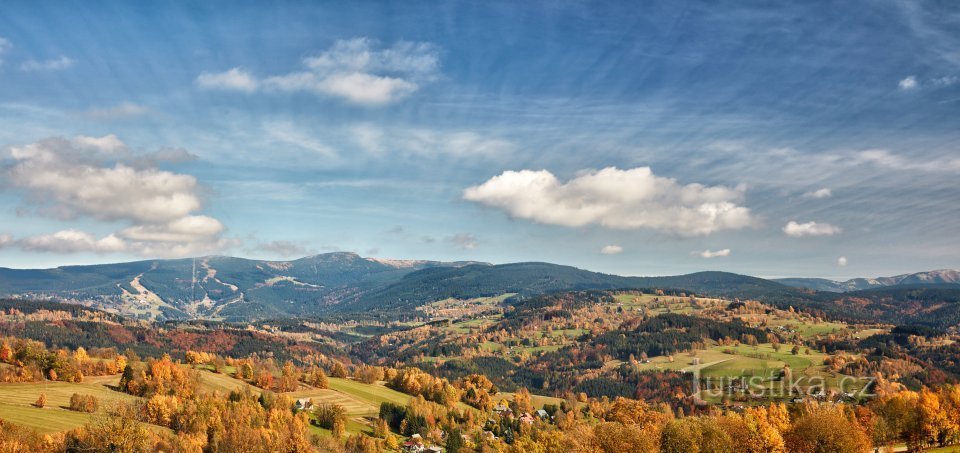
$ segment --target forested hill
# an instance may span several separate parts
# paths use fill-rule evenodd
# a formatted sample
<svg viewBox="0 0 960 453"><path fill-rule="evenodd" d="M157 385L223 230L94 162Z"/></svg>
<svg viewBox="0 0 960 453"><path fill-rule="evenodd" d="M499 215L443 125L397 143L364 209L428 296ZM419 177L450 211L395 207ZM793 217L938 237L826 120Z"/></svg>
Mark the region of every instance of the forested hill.
<svg viewBox="0 0 960 453"><path fill-rule="evenodd" d="M628 277L592 272L572 267L546 263L533 262L486 266L465 266L457 268L433 268L410 273L396 283L360 295L356 301L339 307L341 311L408 308L447 298L463 299L513 293L523 296L542 294L556 291L596 289L679 289L706 295L756 299L765 301L801 305L811 297L811 291L794 288L764 279L725 272L700 272L686 275L661 277Z"/></svg>

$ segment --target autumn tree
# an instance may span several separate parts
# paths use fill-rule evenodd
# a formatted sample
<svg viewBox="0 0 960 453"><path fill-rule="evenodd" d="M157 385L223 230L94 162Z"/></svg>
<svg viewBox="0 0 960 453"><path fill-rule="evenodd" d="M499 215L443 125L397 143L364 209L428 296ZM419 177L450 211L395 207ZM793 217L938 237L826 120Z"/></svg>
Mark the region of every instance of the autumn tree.
<svg viewBox="0 0 960 453"><path fill-rule="evenodd" d="M864 430L853 416L844 406L836 405L812 405L807 408L801 416L794 420L792 426L784 435L786 445L789 451L796 452L816 452L861 453L867 451L872 447L872 443Z"/></svg>

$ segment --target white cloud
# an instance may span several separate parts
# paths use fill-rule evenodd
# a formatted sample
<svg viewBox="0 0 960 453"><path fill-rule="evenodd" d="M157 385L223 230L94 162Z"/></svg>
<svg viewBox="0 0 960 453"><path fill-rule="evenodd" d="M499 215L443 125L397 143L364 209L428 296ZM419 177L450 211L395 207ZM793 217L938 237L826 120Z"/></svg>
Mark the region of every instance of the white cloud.
<svg viewBox="0 0 960 453"><path fill-rule="evenodd" d="M236 67L227 71L219 73L201 73L196 80L196 84L200 87L206 89L233 91L254 92L258 87L258 82L256 78L241 68Z"/></svg>
<svg viewBox="0 0 960 453"><path fill-rule="evenodd" d="M104 253L121 252L126 250L127 246L124 241L113 235L109 235L100 239L86 232L71 229L56 232L51 234L28 237L20 240L18 245L25 250L60 253L72 253L85 252Z"/></svg>
<svg viewBox="0 0 960 453"><path fill-rule="evenodd" d="M216 250L226 244L220 237L226 228L213 217L194 214L202 208L199 185L193 176L161 170L155 166L157 162L193 156L183 150L167 149L142 155L131 155L122 141L113 134L102 137L79 136L68 140L56 138L11 148L2 173L8 188L22 193L26 202L38 213L63 218L88 217L107 222L123 222L130 225L115 233L99 238L89 233L70 229L50 234L22 238L13 242L25 250L70 253L83 251L101 253L126 252L152 256L176 256L180 254Z"/></svg>
<svg viewBox="0 0 960 453"><path fill-rule="evenodd" d="M121 230L117 235L123 238L138 242L153 242L186 243L201 242L218 236L224 231L224 227L218 220L211 217L200 215L182 217L163 224L154 224L138 225Z"/></svg>
<svg viewBox="0 0 960 453"><path fill-rule="evenodd" d="M110 134L100 137L82 136L82 135L74 137L72 140L72 145L82 148L87 148L102 151L108 153L114 153L126 150L126 146L115 134Z"/></svg>
<svg viewBox="0 0 960 453"><path fill-rule="evenodd" d="M129 118L137 117L146 115L150 113L150 109L140 105L130 102L123 102L114 106L103 108L93 108L83 112L82 115L95 120L107 120Z"/></svg>
<svg viewBox="0 0 960 453"><path fill-rule="evenodd" d="M3 56L13 47L9 40L4 38L0 37L0 67L2 67L4 62Z"/></svg>
<svg viewBox="0 0 960 453"><path fill-rule="evenodd" d="M262 87L269 90L284 92L306 92L318 95L340 98L350 103L373 106L388 104L402 99L419 90L422 84L436 80L439 69L439 51L430 43L398 42L389 47L381 47L378 42L367 38L358 38L349 40L339 40L331 48L316 56L303 59L304 70L267 77L261 81L239 67L222 73L202 73L195 82L202 88L253 92Z"/></svg>
<svg viewBox="0 0 960 453"><path fill-rule="evenodd" d="M789 221L782 229L784 233L792 237L815 236L831 236L842 232L842 228L826 223L809 222L803 223L799 223L795 221Z"/></svg>
<svg viewBox="0 0 960 453"><path fill-rule="evenodd" d="M918 82L915 76L911 75L899 81L898 86L900 90L907 91L913 90L918 88Z"/></svg>
<svg viewBox="0 0 960 453"><path fill-rule="evenodd" d="M12 237L8 234L0 234L0 248L3 248L12 243Z"/></svg>
<svg viewBox="0 0 960 453"><path fill-rule="evenodd" d="M318 74L313 72L299 72L280 76L271 77L264 80L264 85L272 89L291 92L304 91L316 94L340 97L355 104L378 105L386 104L404 98L418 89L418 85L403 79L385 76L379 76L363 73Z"/></svg>
<svg viewBox="0 0 960 453"><path fill-rule="evenodd" d="M623 248L618 245L606 245L600 249L600 254L611 255L619 254L623 252Z"/></svg>
<svg viewBox="0 0 960 453"><path fill-rule="evenodd" d="M723 249L715 251L712 251L708 249L694 253L702 257L708 259L718 257L726 257L730 255L732 249Z"/></svg>
<svg viewBox="0 0 960 453"><path fill-rule="evenodd" d="M848 263L848 259L844 256L842 256L837 259L837 264L842 267L847 265Z"/></svg>
<svg viewBox="0 0 960 453"><path fill-rule="evenodd" d="M60 57L55 59L39 61L35 60L29 60L24 62L20 65L20 69L25 72L51 71L55 71L67 69L71 67L75 64L74 60L65 56Z"/></svg>
<svg viewBox="0 0 960 453"><path fill-rule="evenodd" d="M817 190L807 192L803 194L803 198L818 199L828 198L832 196L832 191L828 188L822 188Z"/></svg>
<svg viewBox="0 0 960 453"><path fill-rule="evenodd" d="M452 244L456 247L461 249L468 250L476 249L479 245L479 241L473 234L467 233L460 233L446 238L446 241Z"/></svg>
<svg viewBox="0 0 960 453"><path fill-rule="evenodd" d="M615 229L651 229L685 236L706 235L722 230L740 229L753 225L755 221L748 208L738 205L743 198L745 187L705 186L697 183L684 185L671 178L659 177L653 174L648 166L625 170L609 167L601 170L587 170L563 184L551 173L545 170L506 171L477 186L467 188L462 195L464 199L504 210L512 217L548 224L576 227L593 224Z"/></svg>

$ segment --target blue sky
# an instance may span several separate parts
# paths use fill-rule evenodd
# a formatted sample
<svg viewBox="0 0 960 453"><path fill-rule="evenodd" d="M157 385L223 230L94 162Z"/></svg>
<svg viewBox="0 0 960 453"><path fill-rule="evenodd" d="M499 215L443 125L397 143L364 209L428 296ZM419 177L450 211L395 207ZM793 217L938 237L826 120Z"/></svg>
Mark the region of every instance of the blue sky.
<svg viewBox="0 0 960 453"><path fill-rule="evenodd" d="M947 2L620 2L290 2L259 2L81 2L60 4L6 3L0 23L0 267L37 267L217 253L279 260L340 249L375 257L503 262L548 261L626 275L664 275L712 269L766 276L874 276L959 266L960 174L960 7Z"/></svg>

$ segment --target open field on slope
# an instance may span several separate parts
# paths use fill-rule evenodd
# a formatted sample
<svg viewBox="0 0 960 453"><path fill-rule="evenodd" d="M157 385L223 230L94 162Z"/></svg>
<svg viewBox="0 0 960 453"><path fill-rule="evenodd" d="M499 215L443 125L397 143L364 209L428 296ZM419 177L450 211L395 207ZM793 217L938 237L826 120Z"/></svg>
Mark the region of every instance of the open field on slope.
<svg viewBox="0 0 960 453"><path fill-rule="evenodd" d="M312 399L314 404L327 403L339 404L346 410L348 418L347 430L349 433L370 432L369 420L378 417L380 404L384 402L391 402L396 404L405 405L412 397L403 393L388 388L381 383L367 384L352 380L330 377L328 389L313 389L287 393L285 394L295 399L306 398ZM309 427L313 432L324 435L329 435L329 431L312 425Z"/></svg>
<svg viewBox="0 0 960 453"><path fill-rule="evenodd" d="M100 412L104 411L114 404L134 401L136 397L112 389L119 381L120 375L101 377L87 377L84 383L46 382L34 383L0 383L0 418L10 422L35 429L40 432L47 433L66 431L86 424L93 418L93 414L75 412L68 409L70 397L75 393L93 395L99 400ZM48 397L45 408L37 408L32 406L42 392Z"/></svg>
<svg viewBox="0 0 960 453"><path fill-rule="evenodd" d="M867 381L842 375L829 371L823 362L826 355L814 350L808 351L802 347L797 355L792 354L790 345L781 345L780 350L775 350L772 344L767 343L753 346L743 344L729 346L715 345L704 350L674 355L672 362L668 356L653 357L647 362L638 365L641 370L657 369L690 372L699 371L701 377L728 382L732 379L743 377L748 379L754 376L760 377L754 387L755 390L777 388L780 384L767 378L778 375L788 364L793 378L801 389L806 389L812 384L823 383L827 389L847 392L862 389Z"/></svg>
<svg viewBox="0 0 960 453"><path fill-rule="evenodd" d="M89 423L95 415L68 410L70 397L75 393L91 395L97 398L100 408L98 413L102 414L118 403L127 403L137 400L137 397L115 390L120 378L120 374L109 376L89 376L81 383L56 382L52 381L29 383L0 383L0 418L10 422L35 429L43 433L50 433L66 431ZM200 391L216 391L224 393L242 386L250 387L256 393L260 393L259 389L229 376L200 370ZM33 405L42 392L47 396L47 402L44 408L38 408Z"/></svg>
<svg viewBox="0 0 960 453"><path fill-rule="evenodd" d="M540 409L547 404L551 404L559 406L563 399L554 397L531 394L531 402L535 409ZM507 392L501 392L494 396L493 400L499 403L502 401L508 403L512 401L515 393Z"/></svg>

